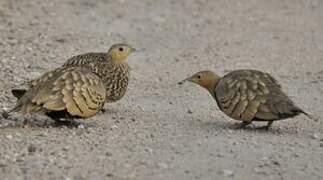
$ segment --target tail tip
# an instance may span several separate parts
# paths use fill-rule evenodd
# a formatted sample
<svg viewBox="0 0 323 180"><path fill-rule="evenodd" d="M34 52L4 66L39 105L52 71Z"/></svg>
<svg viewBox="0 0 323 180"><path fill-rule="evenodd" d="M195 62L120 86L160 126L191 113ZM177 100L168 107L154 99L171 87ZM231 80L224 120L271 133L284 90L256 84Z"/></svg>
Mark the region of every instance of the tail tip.
<svg viewBox="0 0 323 180"><path fill-rule="evenodd" d="M1 112L0 112L2 117L6 119L8 119L9 115L9 113L6 109L2 109Z"/></svg>
<svg viewBox="0 0 323 180"><path fill-rule="evenodd" d="M319 120L319 118L317 117L315 117L311 115L306 112L303 111L302 113L310 119L315 121L316 122L320 121Z"/></svg>

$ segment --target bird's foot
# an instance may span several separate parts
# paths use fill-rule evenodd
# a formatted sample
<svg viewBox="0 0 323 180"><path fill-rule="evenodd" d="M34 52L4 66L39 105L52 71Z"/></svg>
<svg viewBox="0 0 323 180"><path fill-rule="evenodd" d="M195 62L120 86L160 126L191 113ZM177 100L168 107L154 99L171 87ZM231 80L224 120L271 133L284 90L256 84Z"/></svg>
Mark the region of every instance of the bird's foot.
<svg viewBox="0 0 323 180"><path fill-rule="evenodd" d="M105 113L114 114L112 113L117 113L117 110L109 108L103 108L99 110L102 111L100 112L104 114Z"/></svg>
<svg viewBox="0 0 323 180"><path fill-rule="evenodd" d="M236 129L245 129L250 125L255 126L250 122L241 122L243 123L238 123L236 127Z"/></svg>
<svg viewBox="0 0 323 180"><path fill-rule="evenodd" d="M257 128L259 130L267 130L268 131L271 127L273 123L273 121L268 121L268 124L266 126L262 126Z"/></svg>
<svg viewBox="0 0 323 180"><path fill-rule="evenodd" d="M265 130L267 131L271 128L267 126L267 125L265 126L258 127L255 129L260 130Z"/></svg>

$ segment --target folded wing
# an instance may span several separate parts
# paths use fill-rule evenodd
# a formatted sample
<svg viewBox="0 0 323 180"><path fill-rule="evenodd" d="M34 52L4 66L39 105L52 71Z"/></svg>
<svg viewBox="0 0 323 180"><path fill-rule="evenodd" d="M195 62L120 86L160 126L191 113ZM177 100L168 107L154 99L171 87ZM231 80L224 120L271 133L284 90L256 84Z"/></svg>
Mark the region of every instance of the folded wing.
<svg viewBox="0 0 323 180"><path fill-rule="evenodd" d="M88 69L79 67L69 67L65 68L59 68L53 71L46 73L38 79L32 82L32 86L18 102L17 107L23 113L42 113L47 114L53 112L65 112L69 114L67 115L85 118L95 115L103 106L106 98L106 93L105 88L100 78L95 74L89 71Z"/></svg>

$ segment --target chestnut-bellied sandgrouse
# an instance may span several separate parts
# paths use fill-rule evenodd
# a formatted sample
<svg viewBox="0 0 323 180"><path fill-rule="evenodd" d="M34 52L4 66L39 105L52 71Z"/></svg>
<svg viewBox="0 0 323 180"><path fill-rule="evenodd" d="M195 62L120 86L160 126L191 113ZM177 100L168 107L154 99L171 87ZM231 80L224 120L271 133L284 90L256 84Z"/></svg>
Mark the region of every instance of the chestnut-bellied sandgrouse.
<svg viewBox="0 0 323 180"><path fill-rule="evenodd" d="M107 102L114 102L119 100L123 97L126 92L130 76L130 68L127 62L127 59L130 54L136 50L134 48L126 44L114 44L107 53L89 53L75 56L67 60L63 66L67 67L74 66L80 66L90 68L94 72L100 76L106 88L107 92Z"/></svg>
<svg viewBox="0 0 323 180"><path fill-rule="evenodd" d="M67 60L63 66L46 73L39 78L28 83L28 89L13 89L12 93L18 98L18 102L16 106L12 111L18 111L24 113L30 113L37 112L49 115L50 116L60 114L55 111L66 111L68 115L86 118L91 116L98 112L101 109L105 102L113 102L121 99L124 95L127 89L129 78L129 67L127 63L127 57L136 50L127 44L116 44L111 47L107 53L88 53L81 55L75 56ZM104 92L101 91L103 87Z"/></svg>
<svg viewBox="0 0 323 180"><path fill-rule="evenodd" d="M100 77L87 68L81 67L61 67L51 71L47 72L37 79L33 81L28 90L19 98L15 107L7 113L16 112L24 114L41 114L46 115L54 119L67 118L87 118L96 114L102 107L106 101L106 89Z"/></svg>
<svg viewBox="0 0 323 180"><path fill-rule="evenodd" d="M129 45L125 44L116 44L111 47L107 53L97 53L93 52L74 56L67 60L63 65L63 67L84 67L89 69L100 77L106 88L107 102L114 102L121 99L124 95L127 89L128 84L130 75L130 68L127 62L127 59L130 54L136 50ZM18 98L22 96L27 90L25 89L13 89L12 94ZM33 81L27 83L32 86Z"/></svg>
<svg viewBox="0 0 323 180"><path fill-rule="evenodd" d="M283 92L281 86L270 74L255 70L235 70L222 77L220 77L216 74L210 71L202 71L195 74L179 83L181 84L185 81L189 81L197 84L208 90L216 101L221 111L222 111L228 116L236 120L242 121L242 127L249 124L253 121L267 121L268 123L266 129L270 127L274 121L290 118L303 113L311 118L308 114L294 104L292 100Z"/></svg>

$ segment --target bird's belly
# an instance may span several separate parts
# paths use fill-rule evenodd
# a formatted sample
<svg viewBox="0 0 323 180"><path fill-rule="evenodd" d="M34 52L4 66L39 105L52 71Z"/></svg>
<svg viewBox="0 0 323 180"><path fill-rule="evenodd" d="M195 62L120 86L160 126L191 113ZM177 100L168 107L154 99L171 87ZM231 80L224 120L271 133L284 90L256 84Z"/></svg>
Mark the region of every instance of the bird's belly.
<svg viewBox="0 0 323 180"><path fill-rule="evenodd" d="M125 94L127 90L128 82L128 80L122 80L122 81L111 83L106 85L107 102L114 102L120 100Z"/></svg>
<svg viewBox="0 0 323 180"><path fill-rule="evenodd" d="M115 102L119 100L125 95L126 89L126 88L123 90L119 90L123 92L113 92L111 93L111 91L106 91L110 93L110 95L107 96L107 101L105 102L110 103L111 103Z"/></svg>

